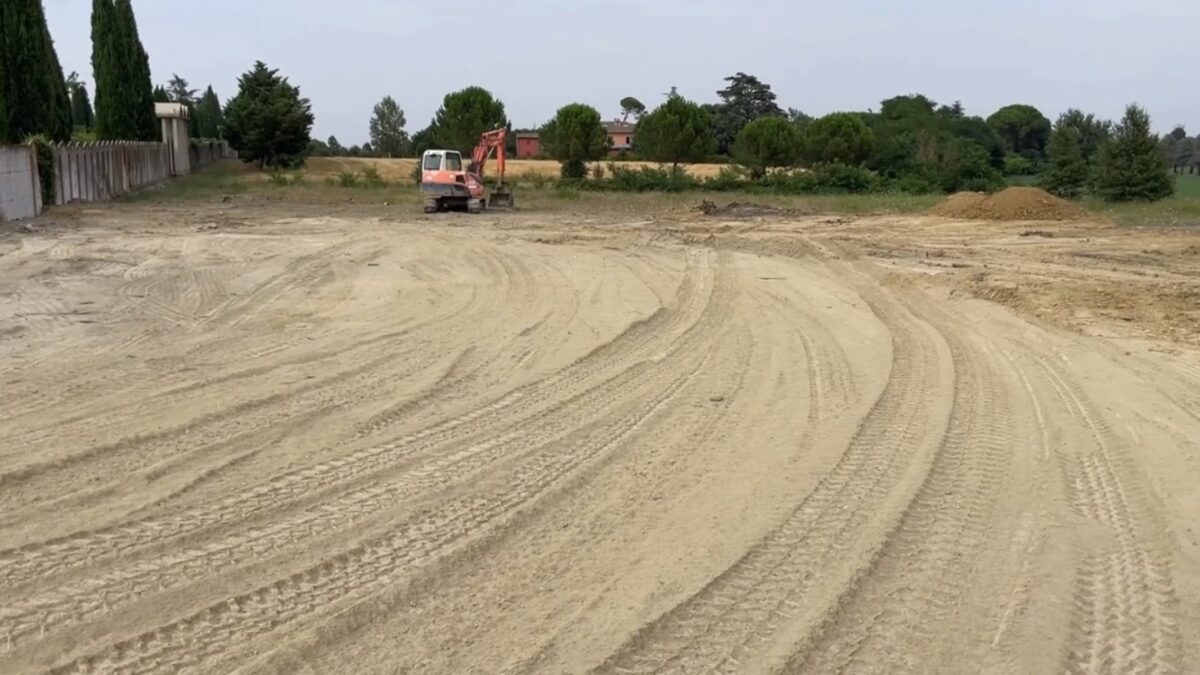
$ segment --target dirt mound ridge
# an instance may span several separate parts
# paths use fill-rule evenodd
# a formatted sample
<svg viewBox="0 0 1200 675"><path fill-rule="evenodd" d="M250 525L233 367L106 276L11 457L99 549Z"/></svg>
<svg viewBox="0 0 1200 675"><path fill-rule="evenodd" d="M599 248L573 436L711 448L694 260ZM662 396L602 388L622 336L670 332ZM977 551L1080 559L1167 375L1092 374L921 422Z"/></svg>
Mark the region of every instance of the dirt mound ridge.
<svg viewBox="0 0 1200 675"><path fill-rule="evenodd" d="M931 210L932 214L945 217L978 220L1018 220L1041 221L1074 220L1085 217L1088 213L1078 206L1038 188L1028 187L1011 187L989 196L979 193L959 193L952 195Z"/></svg>

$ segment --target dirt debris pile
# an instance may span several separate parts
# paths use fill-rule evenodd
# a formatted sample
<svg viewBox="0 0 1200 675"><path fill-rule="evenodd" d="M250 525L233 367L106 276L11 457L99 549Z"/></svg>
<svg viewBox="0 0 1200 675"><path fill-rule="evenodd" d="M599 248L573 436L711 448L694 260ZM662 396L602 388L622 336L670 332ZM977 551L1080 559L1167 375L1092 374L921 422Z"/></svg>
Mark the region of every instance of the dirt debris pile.
<svg viewBox="0 0 1200 675"><path fill-rule="evenodd" d="M785 216L794 216L813 215L811 210L800 208L782 208L769 205L751 202L731 202L723 207L709 200L703 200L696 208L706 216L717 216L737 218L746 218L770 216L776 217Z"/></svg>
<svg viewBox="0 0 1200 675"><path fill-rule="evenodd" d="M1027 187L1011 187L991 195L968 192L953 194L931 210L931 214L951 218L975 220L1052 221L1077 220L1089 215L1084 209L1066 200L1057 197L1039 188Z"/></svg>

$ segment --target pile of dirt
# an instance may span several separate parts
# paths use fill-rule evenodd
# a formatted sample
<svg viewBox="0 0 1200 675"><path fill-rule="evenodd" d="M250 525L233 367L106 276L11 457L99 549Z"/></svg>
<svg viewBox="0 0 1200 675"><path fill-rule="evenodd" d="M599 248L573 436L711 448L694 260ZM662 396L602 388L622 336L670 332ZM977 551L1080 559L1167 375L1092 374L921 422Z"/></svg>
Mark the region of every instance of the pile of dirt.
<svg viewBox="0 0 1200 675"><path fill-rule="evenodd" d="M811 215L813 211L797 208L781 208L768 205L750 202L731 202L723 207L709 200L703 200L696 208L705 215L738 218L747 218L769 216L792 216Z"/></svg>
<svg viewBox="0 0 1200 675"><path fill-rule="evenodd" d="M977 220L1052 221L1075 220L1088 216L1087 212L1078 206L1038 188L1028 187L1011 187L992 195L977 193L960 193L952 195L931 210L931 214L951 218Z"/></svg>

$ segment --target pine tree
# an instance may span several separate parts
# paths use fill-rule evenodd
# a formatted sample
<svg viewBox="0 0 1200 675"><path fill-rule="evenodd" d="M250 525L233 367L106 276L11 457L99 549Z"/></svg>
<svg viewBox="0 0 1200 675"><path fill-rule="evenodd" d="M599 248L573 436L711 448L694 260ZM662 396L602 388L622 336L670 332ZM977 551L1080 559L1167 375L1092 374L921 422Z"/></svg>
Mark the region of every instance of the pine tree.
<svg viewBox="0 0 1200 675"><path fill-rule="evenodd" d="M28 135L43 134L54 140L69 140L71 132L71 108L64 78L46 22L41 0L5 0L0 5L0 142L22 142Z"/></svg>
<svg viewBox="0 0 1200 675"><path fill-rule="evenodd" d="M1080 133L1073 127L1057 123L1050 137L1048 149L1048 165L1042 180L1042 187L1053 194L1067 198L1075 198L1080 195L1088 182L1089 168L1083 153Z"/></svg>
<svg viewBox="0 0 1200 675"><path fill-rule="evenodd" d="M1115 129L1112 137L1100 150L1097 163L1096 192L1108 201L1128 201L1139 200L1154 201L1171 196L1174 192L1175 184L1157 136L1151 132L1150 116L1140 107L1134 104L1127 107L1125 115Z"/></svg>
<svg viewBox="0 0 1200 675"><path fill-rule="evenodd" d="M153 90L152 96L154 103L169 103L173 100L170 92L162 85L156 85Z"/></svg>

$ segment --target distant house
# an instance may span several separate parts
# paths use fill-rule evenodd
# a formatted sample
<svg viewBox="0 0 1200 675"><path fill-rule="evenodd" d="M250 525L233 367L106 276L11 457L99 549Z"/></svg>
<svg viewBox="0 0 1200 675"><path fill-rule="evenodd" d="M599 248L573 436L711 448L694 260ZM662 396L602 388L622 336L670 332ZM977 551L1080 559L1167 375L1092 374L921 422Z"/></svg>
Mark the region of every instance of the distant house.
<svg viewBox="0 0 1200 675"><path fill-rule="evenodd" d="M519 159L527 159L535 157L541 153L539 135L535 130L530 132L516 132L516 157Z"/></svg>
<svg viewBox="0 0 1200 675"><path fill-rule="evenodd" d="M602 123L611 143L610 154L617 154L623 151L627 152L631 152L633 148L633 142L636 125L625 121L617 120Z"/></svg>
<svg viewBox="0 0 1200 675"><path fill-rule="evenodd" d="M610 154L614 155L623 152L631 152L633 148L633 142L636 125L620 120L615 120L602 123L611 145ZM541 152L539 133L535 131L516 132L516 158L521 159L527 159L539 156Z"/></svg>

